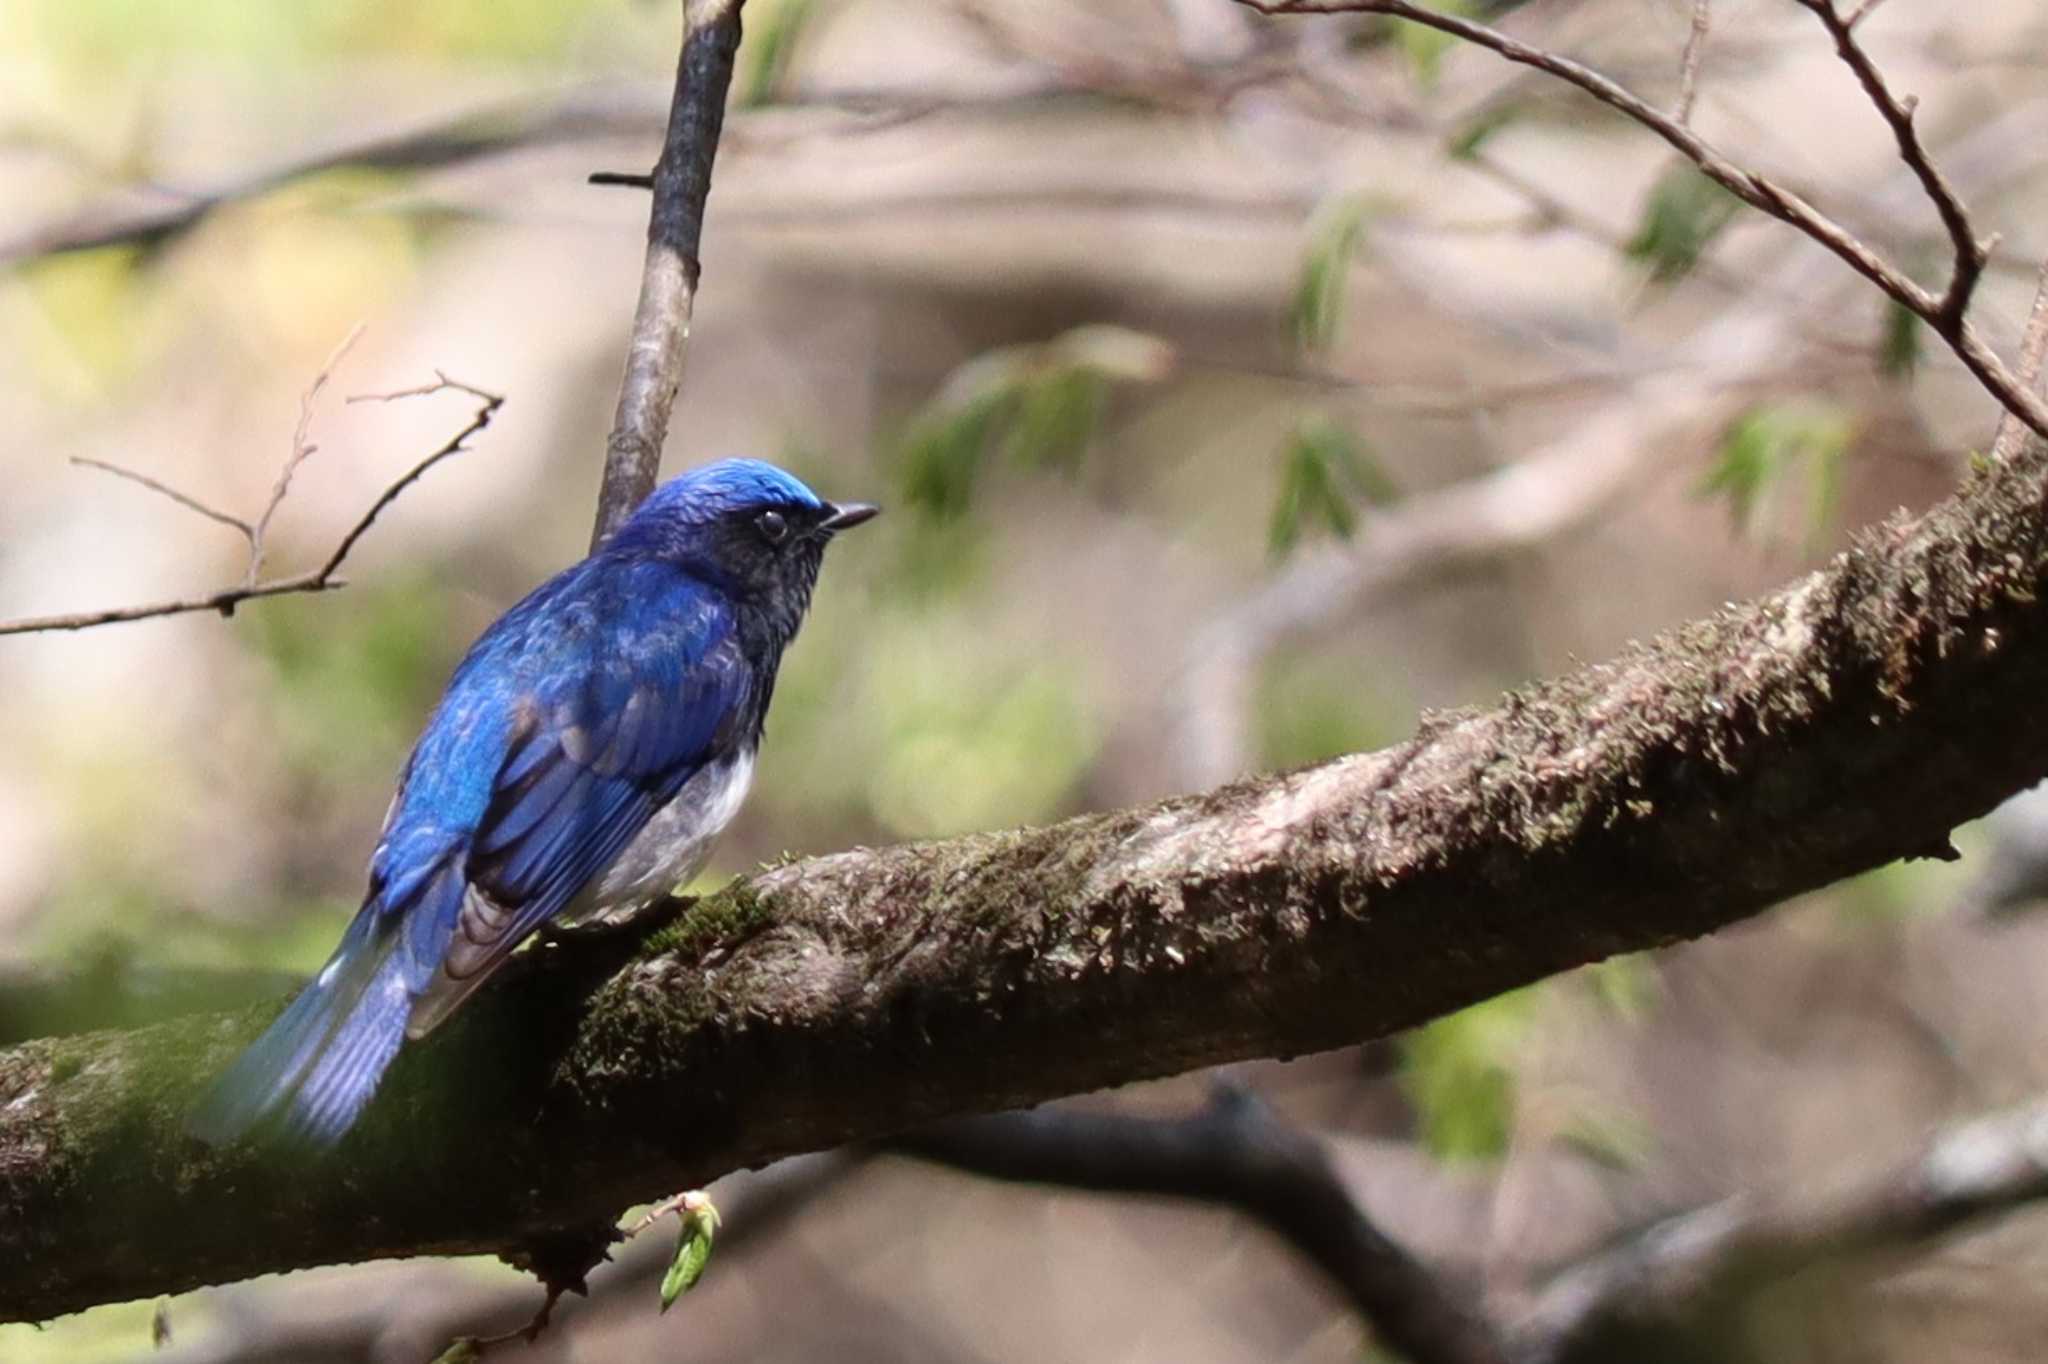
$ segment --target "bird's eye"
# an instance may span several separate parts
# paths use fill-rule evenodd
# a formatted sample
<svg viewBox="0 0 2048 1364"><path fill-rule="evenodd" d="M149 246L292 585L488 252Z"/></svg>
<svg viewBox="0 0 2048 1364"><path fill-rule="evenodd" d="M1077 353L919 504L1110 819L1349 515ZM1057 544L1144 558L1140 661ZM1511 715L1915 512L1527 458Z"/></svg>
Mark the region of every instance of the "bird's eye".
<svg viewBox="0 0 2048 1364"><path fill-rule="evenodd" d="M771 545L779 545L787 538L789 528L785 517L777 511L769 510L761 513L756 519L756 526L763 538Z"/></svg>

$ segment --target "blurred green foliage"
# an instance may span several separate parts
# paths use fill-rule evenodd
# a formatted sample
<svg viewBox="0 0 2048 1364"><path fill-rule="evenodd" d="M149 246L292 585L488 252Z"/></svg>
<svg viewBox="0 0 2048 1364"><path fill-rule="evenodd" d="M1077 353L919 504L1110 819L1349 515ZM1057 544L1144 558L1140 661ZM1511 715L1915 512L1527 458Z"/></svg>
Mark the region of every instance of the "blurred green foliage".
<svg viewBox="0 0 2048 1364"><path fill-rule="evenodd" d="M1288 312L1288 325L1294 344L1305 353L1318 354L1327 351L1336 339L1342 323L1351 270L1365 244L1371 203L1363 196L1351 195L1337 198L1321 206L1309 224L1309 235Z"/></svg>
<svg viewBox="0 0 2048 1364"><path fill-rule="evenodd" d="M1459 40L1441 30L1406 19L1388 19L1396 43L1406 59L1411 73L1418 84L1426 89L1433 88L1439 77L1444 56ZM1471 17L1479 8L1472 0L1439 0L1432 8L1448 15Z"/></svg>
<svg viewBox="0 0 2048 1364"><path fill-rule="evenodd" d="M44 392L78 404L103 403L122 385L147 373L184 337L202 333L230 359L237 343L254 368L274 361L280 353L302 355L312 367L366 314L394 300L414 279L434 224L421 217L370 211L407 181L397 173L355 168L310 175L212 213L185 239L201 245L170 259L157 250L131 246L102 247L40 257L0 274L0 293L18 296L35 324L10 333L11 350Z"/></svg>
<svg viewBox="0 0 2048 1364"><path fill-rule="evenodd" d="M1396 741L1412 726L1413 709L1407 697L1381 695L1355 660L1312 657L1277 657L1264 669L1254 707L1260 763L1267 769L1291 768L1349 753L1372 751Z"/></svg>
<svg viewBox="0 0 2048 1364"><path fill-rule="evenodd" d="M1402 1085L1416 1111L1421 1140L1439 1158L1451 1160L1492 1160L1504 1154L1513 1127L1516 1099L1513 1060L1533 1025L1539 998L1538 986L1515 990L1434 1021L1405 1035L1401 1041Z"/></svg>
<svg viewBox="0 0 2048 1364"><path fill-rule="evenodd" d="M1755 539L1771 526L1785 493L1796 484L1804 484L1804 533L1809 549L1817 544L1832 524L1839 505L1842 466L1855 430L1849 414L1838 405L1818 401L1796 400L1757 404L1733 421L1718 447L1713 465L1695 487L1698 495L1725 499L1738 533Z"/></svg>
<svg viewBox="0 0 2048 1364"><path fill-rule="evenodd" d="M1003 347L982 354L957 368L909 422L898 455L907 502L936 519L962 516L969 507L976 482L990 458L1004 458L1029 467L1075 469L1100 425L1112 382L1147 383L1164 379L1173 366L1173 348L1157 337L1111 324L1079 326L1044 343Z"/></svg>
<svg viewBox="0 0 2048 1364"><path fill-rule="evenodd" d="M1917 315L1896 300L1887 298L1884 306L1882 328L1878 354L1880 372L1890 378L1906 378L1913 374L1921 361L1924 342L1924 325Z"/></svg>
<svg viewBox="0 0 2048 1364"><path fill-rule="evenodd" d="M265 900L263 914L244 923L205 912L170 912L159 888L122 877L117 867L75 891L64 888L36 919L28 956L84 971L115 972L127 962L157 967L254 968L310 973L324 961L357 905L353 898L327 897L294 904Z"/></svg>
<svg viewBox="0 0 2048 1364"><path fill-rule="evenodd" d="M534 60L560 55L577 36L590 12L611 7L605 0L442 0L425 6L401 0L296 0L288 4L250 3L245 0L192 0L172 6L141 0L8 0L5 11L10 40L82 75L145 66L173 53L279 61L322 55L387 53L426 57Z"/></svg>
<svg viewBox="0 0 2048 1364"><path fill-rule="evenodd" d="M1100 738L1072 673L1048 657L1036 660L947 647L934 639L923 621L905 617L877 638L860 704L862 715L877 729L881 747L867 778L867 798L874 817L885 827L903 836L938 836L1039 821L1061 812L1099 749Z"/></svg>
<svg viewBox="0 0 2048 1364"><path fill-rule="evenodd" d="M143 351L144 329L137 324L155 287L138 265L144 255L139 248L116 246L40 258L19 267L16 278L46 330L16 351L45 389L78 400L100 400L111 386L135 372Z"/></svg>
<svg viewBox="0 0 2048 1364"><path fill-rule="evenodd" d="M1956 880L1948 862L1930 858L1900 859L1855 876L1835 887L1830 901L1838 914L1851 921L1862 920L1880 924L1912 918L1941 916L1961 906L1966 899L1956 891ZM1973 859L1986 843L1981 827L1974 826L1958 831L1954 841Z"/></svg>
<svg viewBox="0 0 2048 1364"><path fill-rule="evenodd" d="M1615 1016L1623 1020L1634 1020L1642 1017L1656 1000L1659 989L1659 980L1648 953L1631 953L1613 957L1588 965L1580 973L1590 984L1596 999Z"/></svg>
<svg viewBox="0 0 2048 1364"><path fill-rule="evenodd" d="M1524 106L1516 100L1502 100L1485 105L1455 133L1446 147L1446 154L1452 161L1470 161L1477 157L1495 135L1513 125L1525 112Z"/></svg>
<svg viewBox="0 0 2048 1364"><path fill-rule="evenodd" d="M773 102L780 94L795 52L818 8L818 0L755 0L745 11L745 24L740 55L737 100L742 107L755 107Z"/></svg>
<svg viewBox="0 0 2048 1364"><path fill-rule="evenodd" d="M242 613L246 623L240 636L271 671L275 684L267 689L284 762L296 772L325 780L348 781L394 774L467 643L451 625L445 601L425 569L351 586L345 610L315 595L281 598Z"/></svg>
<svg viewBox="0 0 2048 1364"><path fill-rule="evenodd" d="M1645 200L1637 230L1624 249L1627 256L1647 265L1652 279L1660 283L1673 283L1695 270L1704 251L1727 226L1741 206L1740 200L1700 172L1690 161L1675 164L1656 181Z"/></svg>
<svg viewBox="0 0 2048 1364"><path fill-rule="evenodd" d="M1341 539L1349 539L1357 528L1357 504L1384 505L1397 499L1396 487L1363 438L1327 415L1317 414L1299 421L1283 449L1279 490L1269 522L1268 549L1273 558L1284 558L1309 534L1321 528Z"/></svg>

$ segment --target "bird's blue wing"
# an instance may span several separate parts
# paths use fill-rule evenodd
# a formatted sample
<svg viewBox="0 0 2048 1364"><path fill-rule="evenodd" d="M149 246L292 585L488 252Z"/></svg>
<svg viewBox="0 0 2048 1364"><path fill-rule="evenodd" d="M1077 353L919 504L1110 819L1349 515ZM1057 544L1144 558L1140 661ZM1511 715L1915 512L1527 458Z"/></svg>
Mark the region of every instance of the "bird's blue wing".
<svg viewBox="0 0 2048 1364"><path fill-rule="evenodd" d="M368 895L354 922L317 978L219 1080L189 1122L194 1133L221 1142L276 1119L286 1133L323 1145L338 1139L368 1100L404 1037L424 1033L463 1000L530 932L571 903L758 705L727 601L667 567L586 561L538 590L494 625L466 657L408 763L372 863Z"/></svg>
<svg viewBox="0 0 2048 1364"><path fill-rule="evenodd" d="M574 612L554 625L570 634L565 665L548 668L514 696L508 739L484 809L471 836L466 868L467 892L410 1017L408 1034L422 1036L468 995L534 929L567 909L744 720L755 680L739 646L733 619L725 600L662 568L645 574L651 582L615 583L587 617L622 612L627 620L586 619ZM590 651L577 647L577 634L586 631L601 643ZM418 925L420 933L445 932L445 925Z"/></svg>

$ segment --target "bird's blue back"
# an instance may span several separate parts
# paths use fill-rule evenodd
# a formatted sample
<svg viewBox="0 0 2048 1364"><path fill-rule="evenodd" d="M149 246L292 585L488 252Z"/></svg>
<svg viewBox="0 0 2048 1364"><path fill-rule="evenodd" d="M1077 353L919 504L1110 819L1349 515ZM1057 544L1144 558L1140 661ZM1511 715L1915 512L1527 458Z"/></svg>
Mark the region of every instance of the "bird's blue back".
<svg viewBox="0 0 2048 1364"><path fill-rule="evenodd" d="M766 652L746 646L739 607L714 577L690 571L686 556L653 552L689 535L689 517L783 496L818 499L773 466L730 461L666 485L608 546L542 585L493 624L465 655L409 758L376 850L364 904L321 975L219 1081L191 1125L204 1138L225 1140L269 1119L315 1144L333 1141L354 1119L404 1037L426 1032L474 989L535 927L564 912L699 769L755 745L782 642Z"/></svg>

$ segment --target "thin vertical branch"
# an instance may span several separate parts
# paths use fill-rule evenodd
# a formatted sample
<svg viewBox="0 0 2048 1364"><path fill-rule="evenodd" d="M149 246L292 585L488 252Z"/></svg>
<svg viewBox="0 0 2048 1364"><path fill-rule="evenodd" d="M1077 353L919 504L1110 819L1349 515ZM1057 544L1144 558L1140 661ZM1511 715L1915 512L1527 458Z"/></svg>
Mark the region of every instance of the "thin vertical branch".
<svg viewBox="0 0 2048 1364"><path fill-rule="evenodd" d="M1680 86L1673 118L1681 125L1688 124L1697 94L1698 80L1711 20L1711 0L1694 0L1690 29L1681 59Z"/></svg>
<svg viewBox="0 0 2048 1364"><path fill-rule="evenodd" d="M252 588L259 582L266 555L266 535L274 516L286 498L298 467L318 449L310 435L316 400L329 382L334 371L363 334L366 324L358 323L334 350L301 397L299 418L295 427L292 446L262 513L247 527L250 555L243 586Z"/></svg>
<svg viewBox="0 0 2048 1364"><path fill-rule="evenodd" d="M741 29L741 0L683 0L683 36L675 89L663 149L654 171L647 252L613 430L609 436L592 544L598 545L646 498L655 485L671 412L681 381L700 267L702 225Z"/></svg>

